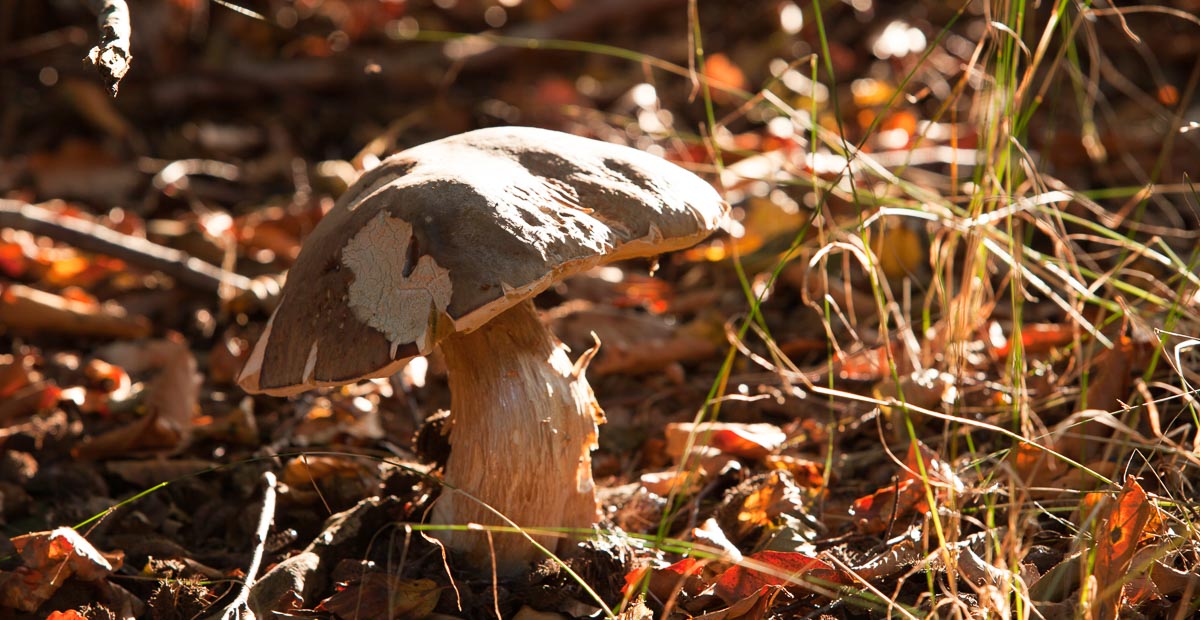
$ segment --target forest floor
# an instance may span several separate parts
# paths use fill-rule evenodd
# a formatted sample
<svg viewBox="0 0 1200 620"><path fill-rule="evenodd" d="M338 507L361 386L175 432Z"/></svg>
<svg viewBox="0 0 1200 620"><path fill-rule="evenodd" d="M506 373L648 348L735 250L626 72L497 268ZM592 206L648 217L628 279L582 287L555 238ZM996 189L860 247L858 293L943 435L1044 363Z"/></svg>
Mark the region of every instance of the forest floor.
<svg viewBox="0 0 1200 620"><path fill-rule="evenodd" d="M1066 618L1191 618L1200 608L1200 191L1200 21L1198 0L1118 7L1068 2L557 0L167 0L130 3L133 60L115 95L86 57L101 35L87 2L18 0L0 11L0 618L208 618L238 612L239 594L262 617L379 618ZM673 161L710 181L732 208L725 229L691 249L593 270L554 286L535 300L544 320L576 355L602 341L587 375L606 416L592 464L605 520L572 551L506 578L441 550L424 525L449 446L438 425L450 402L443 360L430 355L388 378L282 398L246 395L235 383L307 234L357 175L391 153L453 134L496 125L533 125L632 146Z"/></svg>

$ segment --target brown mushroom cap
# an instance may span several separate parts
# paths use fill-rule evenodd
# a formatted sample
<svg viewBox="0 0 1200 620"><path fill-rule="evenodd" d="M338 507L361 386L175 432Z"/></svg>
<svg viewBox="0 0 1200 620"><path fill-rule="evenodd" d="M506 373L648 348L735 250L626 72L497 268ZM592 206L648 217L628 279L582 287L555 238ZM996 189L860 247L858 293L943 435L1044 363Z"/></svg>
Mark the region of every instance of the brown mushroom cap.
<svg viewBox="0 0 1200 620"><path fill-rule="evenodd" d="M609 261L653 255L687 247L714 232L728 208L709 184L670 162L631 148L542 129L507 127L477 130L418 146L393 156L362 176L313 230L288 276L280 303L238 381L248 391L283 395L390 374L413 355L428 353L444 335L472 330L524 299L540 293L557 280Z"/></svg>

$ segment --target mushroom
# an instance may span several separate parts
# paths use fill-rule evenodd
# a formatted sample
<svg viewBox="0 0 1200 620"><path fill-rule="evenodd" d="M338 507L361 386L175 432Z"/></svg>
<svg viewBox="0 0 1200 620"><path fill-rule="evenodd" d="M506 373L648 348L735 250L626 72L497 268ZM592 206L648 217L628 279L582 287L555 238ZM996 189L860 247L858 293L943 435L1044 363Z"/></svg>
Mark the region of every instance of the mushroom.
<svg viewBox="0 0 1200 620"><path fill-rule="evenodd" d="M711 186L679 166L635 149L542 129L512 127L477 130L418 146L391 157L361 177L312 231L289 274L281 299L238 380L247 392L282 395L394 374L413 356L428 354L438 345L445 359L451 393L450 455L443 472L446 489L429 515L434 524L508 525L492 509L519 526L591 530L599 520L590 459L604 416L584 375L589 353L572 362L565 347L542 323L530 299L561 279L611 261L658 254L690 246L714 232L728 208ZM496 533L492 542L499 571L512 575L537 558L539 551L518 534ZM479 531L448 530L435 533L450 548L485 566L491 553L487 536ZM565 549L558 536L533 536L551 551Z"/></svg>

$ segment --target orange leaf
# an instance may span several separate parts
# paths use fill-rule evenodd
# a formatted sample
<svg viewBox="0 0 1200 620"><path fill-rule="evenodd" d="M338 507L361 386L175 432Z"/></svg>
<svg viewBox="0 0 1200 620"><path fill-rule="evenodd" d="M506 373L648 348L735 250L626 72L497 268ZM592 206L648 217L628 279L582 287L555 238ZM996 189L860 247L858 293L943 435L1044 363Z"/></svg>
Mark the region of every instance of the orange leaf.
<svg viewBox="0 0 1200 620"><path fill-rule="evenodd" d="M763 481L760 487L746 495L737 514L737 530L733 533L739 539L748 534L756 527L768 527L783 514L792 514L803 511L801 495L798 489L790 477L781 475L778 471L773 471Z"/></svg>
<svg viewBox="0 0 1200 620"><path fill-rule="evenodd" d="M1180 98L1178 89L1175 86L1167 84L1160 87L1156 93L1158 101L1165 106L1174 106L1179 103Z"/></svg>
<svg viewBox="0 0 1200 620"><path fill-rule="evenodd" d="M639 307L644 308L653 314L662 314L668 309L670 301L674 294L672 286L663 280L644 277L626 276L626 279L616 286L617 290L622 294L611 302L615 306L621 308L632 308Z"/></svg>
<svg viewBox="0 0 1200 620"><path fill-rule="evenodd" d="M21 245L13 242L0 242L0 272L11 278L17 278L24 274L28 266L28 259L25 255Z"/></svg>
<svg viewBox="0 0 1200 620"><path fill-rule="evenodd" d="M622 589L623 594L633 591L645 582L649 592L660 600L667 600L675 596L680 592L689 593L699 592L704 586L701 574L706 564L693 558L686 558L668 566L659 568L637 568L625 575L625 585Z"/></svg>
<svg viewBox="0 0 1200 620"><path fill-rule="evenodd" d="M862 534L878 534L886 531L893 519L898 520L908 516L919 510L927 509L923 485L919 479L908 478L900 481L896 484L882 488L870 495L859 498L852 503L850 510L856 529Z"/></svg>
<svg viewBox="0 0 1200 620"><path fill-rule="evenodd" d="M787 455L769 455L766 459L767 466L772 469L788 471L799 486L813 489L820 489L824 484L824 467L823 463L799 457Z"/></svg>
<svg viewBox="0 0 1200 620"><path fill-rule="evenodd" d="M877 235L872 238L871 243L872 251L876 256L887 278L894 279L917 273L923 263L928 262L928 247L923 237L910 227L900 224L892 224L879 230Z"/></svg>
<svg viewBox="0 0 1200 620"><path fill-rule="evenodd" d="M86 616L81 615L77 610L69 610L67 611L53 611L47 615L46 620L87 620Z"/></svg>
<svg viewBox="0 0 1200 620"><path fill-rule="evenodd" d="M1115 587L1125 578L1130 569L1133 557L1139 543L1148 532L1152 532L1163 524L1158 509L1149 501L1145 492L1131 475L1109 513L1108 518L1101 521L1095 537L1097 545L1094 573L1096 578L1101 618L1115 618L1120 602L1120 588Z"/></svg>
<svg viewBox="0 0 1200 620"><path fill-rule="evenodd" d="M715 84L727 86L739 89L745 89L747 83L743 72L724 54L718 53L707 56L704 66L704 75Z"/></svg>
<svg viewBox="0 0 1200 620"><path fill-rule="evenodd" d="M98 551L74 529L63 527L52 531L35 532L13 538L12 543L20 555L23 564L11 573L0 573L0 609L9 607L32 612L52 597L67 579L73 577L86 581L101 581L122 565L124 553L105 554Z"/></svg>
<svg viewBox="0 0 1200 620"><path fill-rule="evenodd" d="M1026 324L1022 326L1021 331L1022 348L1026 354L1046 354L1057 348L1065 346L1073 342L1078 327L1069 324L1053 323L1041 323L1039 324ZM992 352L996 357L1001 358L1007 357L1012 349L1011 339L1006 339L1001 343L993 345Z"/></svg>

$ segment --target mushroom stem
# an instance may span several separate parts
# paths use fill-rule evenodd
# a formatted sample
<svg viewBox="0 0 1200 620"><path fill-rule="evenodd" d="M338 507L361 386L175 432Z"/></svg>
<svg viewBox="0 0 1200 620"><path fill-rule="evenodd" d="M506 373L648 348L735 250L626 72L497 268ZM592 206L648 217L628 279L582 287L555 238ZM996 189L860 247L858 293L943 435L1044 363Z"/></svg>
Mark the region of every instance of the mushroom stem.
<svg viewBox="0 0 1200 620"><path fill-rule="evenodd" d="M447 366L451 395L450 455L445 468L446 489L433 509L431 520L434 524L457 525L474 524L508 526L480 501L499 512L519 526L589 529L598 521L590 454L597 442L597 425L604 417L581 368L576 368L566 354L566 347L542 324L531 302L523 301L471 333L449 336L440 344ZM497 571L507 574L518 572L540 557L540 552L518 533L492 533ZM465 554L469 562L487 567L491 555L486 533L477 531L444 531L436 534L449 548ZM561 538L544 534L533 538L552 551L567 549Z"/></svg>

